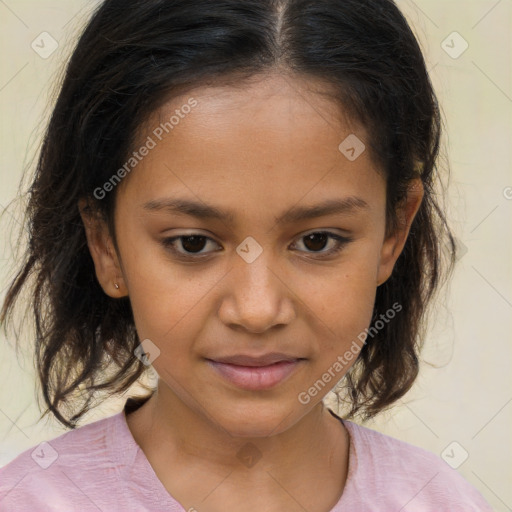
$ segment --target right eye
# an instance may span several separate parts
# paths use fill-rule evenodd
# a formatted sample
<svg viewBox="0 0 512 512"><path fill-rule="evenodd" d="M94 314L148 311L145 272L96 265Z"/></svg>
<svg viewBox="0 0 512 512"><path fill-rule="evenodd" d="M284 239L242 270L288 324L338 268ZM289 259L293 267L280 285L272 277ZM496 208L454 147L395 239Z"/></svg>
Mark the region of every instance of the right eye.
<svg viewBox="0 0 512 512"><path fill-rule="evenodd" d="M163 239L162 244L164 247L180 257L186 259L199 259L214 251L208 251L205 253L201 252L209 242L219 245L212 239L203 235L193 235L182 235ZM193 255L199 255L199 257Z"/></svg>

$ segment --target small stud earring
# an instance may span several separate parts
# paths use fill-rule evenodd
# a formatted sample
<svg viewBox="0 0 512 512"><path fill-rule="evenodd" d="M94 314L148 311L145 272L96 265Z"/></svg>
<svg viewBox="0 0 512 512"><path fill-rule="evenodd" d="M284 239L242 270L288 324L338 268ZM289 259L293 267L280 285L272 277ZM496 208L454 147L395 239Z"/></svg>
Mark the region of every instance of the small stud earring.
<svg viewBox="0 0 512 512"><path fill-rule="evenodd" d="M118 283L115 282L114 285L117 290L119 290L119 286Z"/></svg>

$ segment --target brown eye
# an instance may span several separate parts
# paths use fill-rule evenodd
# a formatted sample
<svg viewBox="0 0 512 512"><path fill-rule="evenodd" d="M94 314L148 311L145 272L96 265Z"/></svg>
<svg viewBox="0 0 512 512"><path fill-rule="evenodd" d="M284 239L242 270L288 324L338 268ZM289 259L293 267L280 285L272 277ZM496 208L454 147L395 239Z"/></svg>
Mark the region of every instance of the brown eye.
<svg viewBox="0 0 512 512"><path fill-rule="evenodd" d="M320 232L315 232L302 236L300 240L306 249L306 253L318 254L320 257L333 255L340 251L343 247L352 241L353 239L349 237L344 237L334 233L319 231ZM329 246L330 239L334 241L330 249L324 250L324 249Z"/></svg>
<svg viewBox="0 0 512 512"><path fill-rule="evenodd" d="M200 236L188 236L181 238L181 244L183 249L187 252L193 252L191 253L200 252L205 247L206 237Z"/></svg>
<svg viewBox="0 0 512 512"><path fill-rule="evenodd" d="M203 251L209 242L216 243L208 237L200 235L182 235L162 240L163 246L179 256L185 258L189 255L193 257L198 254L200 258L214 251Z"/></svg>
<svg viewBox="0 0 512 512"><path fill-rule="evenodd" d="M320 233L315 233L308 235L304 237L305 245L309 250L314 251L320 251L324 249L326 245L329 238L325 233L319 232Z"/></svg>

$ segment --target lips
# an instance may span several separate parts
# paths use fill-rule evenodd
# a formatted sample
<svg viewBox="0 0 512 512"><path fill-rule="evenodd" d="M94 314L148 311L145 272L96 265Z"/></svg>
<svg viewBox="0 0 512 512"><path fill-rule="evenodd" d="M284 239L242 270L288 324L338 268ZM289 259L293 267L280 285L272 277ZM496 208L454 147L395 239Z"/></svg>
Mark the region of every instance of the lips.
<svg viewBox="0 0 512 512"><path fill-rule="evenodd" d="M240 355L218 358L214 360L208 359L207 362L219 376L240 388L254 391L271 389L285 380L303 364L304 358L296 358L283 354L273 353L257 357L245 355Z"/></svg>
<svg viewBox="0 0 512 512"><path fill-rule="evenodd" d="M273 352L259 356L243 355L240 354L226 357L212 358L211 360L216 362L240 366L257 367L268 366L283 361L294 361L302 358L299 358L281 353Z"/></svg>

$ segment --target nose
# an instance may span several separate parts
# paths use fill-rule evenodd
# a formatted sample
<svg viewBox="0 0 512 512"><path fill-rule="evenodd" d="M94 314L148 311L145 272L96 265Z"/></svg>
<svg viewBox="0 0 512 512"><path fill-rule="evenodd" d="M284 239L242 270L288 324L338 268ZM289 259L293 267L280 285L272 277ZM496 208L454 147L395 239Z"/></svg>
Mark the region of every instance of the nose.
<svg viewBox="0 0 512 512"><path fill-rule="evenodd" d="M230 328L241 329L251 333L262 333L274 327L288 325L296 316L291 283L289 283L290 277L283 272L272 258L266 255L271 252L264 250L257 259L249 263L237 255L231 271L224 282L223 298L218 313L222 322Z"/></svg>

